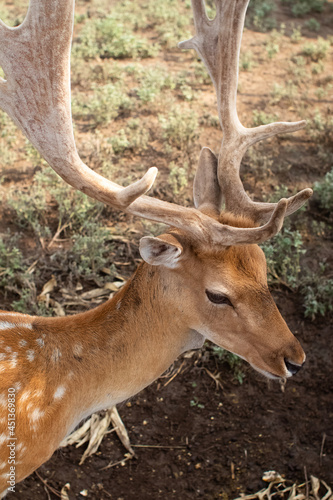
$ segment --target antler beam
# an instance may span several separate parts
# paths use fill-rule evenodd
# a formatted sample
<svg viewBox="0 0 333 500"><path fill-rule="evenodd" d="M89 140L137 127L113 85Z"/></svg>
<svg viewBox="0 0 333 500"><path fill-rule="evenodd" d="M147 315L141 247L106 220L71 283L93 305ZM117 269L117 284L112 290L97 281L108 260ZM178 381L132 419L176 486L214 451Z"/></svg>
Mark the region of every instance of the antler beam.
<svg viewBox="0 0 333 500"><path fill-rule="evenodd" d="M249 216L259 223L266 222L271 216L277 204L255 203L249 198L243 186L239 172L242 159L247 149L257 142L281 133L293 132L305 127L305 120L291 123L285 122L279 122L248 129L242 125L238 117L236 104L239 66L239 56L245 15L249 0L215 0L216 6L216 16L213 20L209 19L206 13L204 0L192 0L192 4L196 31L196 35L191 39L180 43L179 47L185 49L195 49L203 61L210 75L216 91L220 123L223 133L223 138L219 156L218 177L227 210L237 214L244 214ZM305 189L288 200L286 215L291 214L303 205L312 193L312 189Z"/></svg>

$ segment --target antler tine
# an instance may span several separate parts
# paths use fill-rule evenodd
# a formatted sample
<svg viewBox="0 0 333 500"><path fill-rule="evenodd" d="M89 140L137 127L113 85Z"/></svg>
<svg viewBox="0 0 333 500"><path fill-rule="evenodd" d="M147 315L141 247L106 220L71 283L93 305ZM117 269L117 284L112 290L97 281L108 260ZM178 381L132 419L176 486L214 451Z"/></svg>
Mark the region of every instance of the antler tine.
<svg viewBox="0 0 333 500"><path fill-rule="evenodd" d="M206 66L214 84L217 96L218 109L221 127L223 131L223 138L219 156L218 177L227 210L231 211L236 214L244 214L251 215L254 220L259 223L267 222L275 209L276 204L268 204L254 203L246 193L241 180L239 172L242 159L247 149L257 142L280 133L293 132L305 127L306 121L291 122L278 122L253 128L245 128L239 120L236 105L240 48L245 16L249 0L216 0L216 16L214 20L209 20L204 9L203 0L192 0L192 4L196 29L196 34L192 39L179 44L180 48L195 48ZM306 189L289 199L286 215L293 213L312 195L312 189Z"/></svg>
<svg viewBox="0 0 333 500"><path fill-rule="evenodd" d="M16 28L10 28L2 23L0 27L0 39L1 45L0 64L4 70L7 79L1 82L0 91L0 105L11 117L53 169L69 184L98 200L118 208L124 209L140 196L151 188L157 173L157 168L150 169L142 179L125 188L110 181L95 173L81 161L77 152L74 139L71 116L69 63L74 14L74 0L49 1L31 0L26 18L22 25Z"/></svg>

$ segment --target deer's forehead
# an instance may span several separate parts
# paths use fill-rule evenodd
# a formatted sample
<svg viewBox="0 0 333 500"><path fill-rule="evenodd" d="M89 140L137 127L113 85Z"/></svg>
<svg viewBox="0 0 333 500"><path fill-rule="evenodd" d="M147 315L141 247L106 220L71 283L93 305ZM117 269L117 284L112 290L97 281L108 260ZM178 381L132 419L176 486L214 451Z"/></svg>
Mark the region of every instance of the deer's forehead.
<svg viewBox="0 0 333 500"><path fill-rule="evenodd" d="M255 283L266 284L266 261L262 250L256 245L243 245L245 246L230 247L217 252L201 252L196 254L195 263L196 273L200 267L207 280L227 280L227 282L234 282L244 283L244 287Z"/></svg>

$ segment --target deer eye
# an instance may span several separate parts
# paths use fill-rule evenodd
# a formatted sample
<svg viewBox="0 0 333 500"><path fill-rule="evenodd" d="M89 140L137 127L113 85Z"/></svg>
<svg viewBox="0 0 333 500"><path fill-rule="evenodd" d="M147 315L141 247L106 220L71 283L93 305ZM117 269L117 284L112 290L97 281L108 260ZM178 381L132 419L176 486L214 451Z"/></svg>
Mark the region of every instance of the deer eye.
<svg viewBox="0 0 333 500"><path fill-rule="evenodd" d="M208 298L212 303L217 304L224 304L233 307L231 302L228 298L228 297L223 294L211 292L210 291L206 290L206 294Z"/></svg>

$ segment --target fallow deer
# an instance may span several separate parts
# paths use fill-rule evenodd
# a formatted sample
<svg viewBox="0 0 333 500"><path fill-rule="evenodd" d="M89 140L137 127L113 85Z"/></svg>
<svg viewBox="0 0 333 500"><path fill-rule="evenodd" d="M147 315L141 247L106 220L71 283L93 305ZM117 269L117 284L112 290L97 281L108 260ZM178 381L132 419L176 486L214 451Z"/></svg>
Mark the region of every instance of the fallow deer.
<svg viewBox="0 0 333 500"><path fill-rule="evenodd" d="M240 44L248 0L216 0L217 15L213 21L207 17L203 0L192 0L196 33L192 39L181 43L180 49L194 48L205 63L215 87L223 136L219 158L206 147L202 150L194 183L194 208L187 208L145 196L155 179L156 169L152 167L142 179L125 188L107 180L89 169L78 156L73 135L70 102L70 49L73 26L74 0L30 0L29 10L22 25L13 29L0 22L0 64L6 76L0 82L0 104L55 171L69 184L96 199L131 214L166 224L171 230L158 237L142 237L139 247L143 262L129 281L111 300L91 311L65 318L44 318L2 311L0 317L0 492L5 493L50 458L65 436L83 419L94 412L114 405L132 396L159 377L182 352L202 346L205 338L247 360L254 368L268 377L280 379L294 375L304 363L305 354L281 316L268 290L264 254L257 244L275 235L281 228L285 216L295 212L311 195L311 189L305 189L289 199L282 199L276 204L253 202L245 192L239 173L242 157L250 145L279 133L293 132L304 127L305 122L275 123L247 129L239 121L236 104Z"/></svg>

